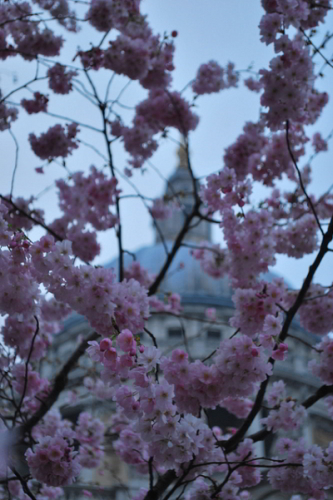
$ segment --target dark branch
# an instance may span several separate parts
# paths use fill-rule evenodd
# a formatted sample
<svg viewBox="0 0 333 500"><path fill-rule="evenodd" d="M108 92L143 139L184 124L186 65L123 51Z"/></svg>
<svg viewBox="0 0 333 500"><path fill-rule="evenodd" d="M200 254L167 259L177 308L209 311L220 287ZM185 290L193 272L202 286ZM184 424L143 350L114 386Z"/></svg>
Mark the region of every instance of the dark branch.
<svg viewBox="0 0 333 500"><path fill-rule="evenodd" d="M84 340L81 343L74 352L54 379L53 388L38 410L29 418L25 424L18 428L18 431L22 436L26 433L30 432L33 427L39 422L50 409L57 400L60 394L66 387L68 380L68 375L82 355L85 353L87 347L87 343L98 338L98 333L93 332Z"/></svg>

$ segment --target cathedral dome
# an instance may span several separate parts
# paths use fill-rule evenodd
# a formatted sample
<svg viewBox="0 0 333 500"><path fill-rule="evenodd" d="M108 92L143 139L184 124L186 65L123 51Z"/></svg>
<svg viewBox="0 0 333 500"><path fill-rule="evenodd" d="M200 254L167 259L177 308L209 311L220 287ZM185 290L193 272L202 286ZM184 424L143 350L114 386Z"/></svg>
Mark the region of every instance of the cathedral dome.
<svg viewBox="0 0 333 500"><path fill-rule="evenodd" d="M222 279L215 279L206 274L201 268L200 263L191 256L189 248L185 247L180 247L174 258L169 270L159 289L159 293L176 292L182 297L182 303L199 303L203 305L220 306L225 306L232 307L232 303L231 299L232 291L226 278ZM164 246L160 241L153 245L141 248L135 253L137 262L150 273L157 275L166 257ZM133 258L125 253L124 258L125 268L130 267ZM106 265L107 268L113 268L117 269L118 259L115 259ZM170 251L173 243L167 240L166 245Z"/></svg>

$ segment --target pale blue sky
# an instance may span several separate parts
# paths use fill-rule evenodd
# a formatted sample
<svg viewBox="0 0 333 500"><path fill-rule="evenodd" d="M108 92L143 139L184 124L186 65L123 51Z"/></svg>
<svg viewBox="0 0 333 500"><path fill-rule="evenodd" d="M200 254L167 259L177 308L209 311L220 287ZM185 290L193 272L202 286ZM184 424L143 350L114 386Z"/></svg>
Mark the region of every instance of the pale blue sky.
<svg viewBox="0 0 333 500"><path fill-rule="evenodd" d="M234 62L237 70L246 70L252 62L255 71L267 66L274 51L260 42L258 26L262 12L260 0L142 0L142 11L147 13L154 33L177 30L174 81L173 89L180 90L193 78L199 65L213 59L224 65L229 61ZM259 111L259 97L245 89L241 82L238 89L228 90L213 96L205 96L197 100L197 112L201 118L198 128L191 136L192 163L197 176L206 175L221 168L224 149L234 141L241 132L245 121L258 119ZM13 130L20 143L20 155L14 194L26 196L38 193L63 174L63 168L51 164L43 177L35 173L34 168L42 163L31 151L27 140L28 132L33 131L38 134L54 124L66 122L42 115L28 116L21 110L21 119L14 124ZM149 218L140 201L122 201L125 247L131 251L154 241ZM49 110L98 127L100 123L99 112L79 96L56 97L43 85L34 86L51 95ZM34 75L34 64L25 62L18 58L13 58L1 63L2 68L0 85L5 95L13 86L11 75L14 71L18 77L17 85L21 85ZM2 158L1 192L8 193L14 161L14 142L7 131L0 135ZM319 194L333 182L331 143L329 154L320 155L314 162L314 191ZM312 257L300 261L280 257L275 270L286 277L295 287L300 284ZM176 146L170 141L165 141L151 160L164 176L168 177L176 165ZM77 36L69 35L65 48L63 62L70 62L79 44L82 49L89 49L89 42L98 42L101 37L94 29L85 29ZM73 170L87 170L91 164L102 167L103 161L93 151L83 146L68 159L68 166ZM132 179L143 193L150 196L159 196L163 191L163 182L154 172L148 172L143 175L138 171ZM102 253L96 262L101 263L114 257L118 248L112 231L101 235ZM316 127L308 130L310 136L318 129L326 137L333 128L333 105L330 101ZM46 212L48 222L59 214L54 188L39 200ZM122 98L122 103L133 106L146 94L133 82ZM329 285L332 281L332 260L327 259L318 275L318 281ZM82 130L81 138L93 144L105 153L103 139L96 134ZM114 153L116 166L122 171L126 165L127 156L123 152L122 147L116 146ZM104 71L92 74L99 90L105 89L109 74ZM333 69L327 69L319 88L329 90L333 87ZM111 96L115 97L126 80L118 76L111 90ZM26 90L12 98L15 102L30 95ZM333 26L333 14L330 12L328 25ZM218 229L214 229L214 239L219 239ZM130 121L131 111L124 114L126 120ZM176 131L171 131L171 136L178 139ZM122 182L121 187L129 193L127 186ZM318 69L323 62L317 57ZM259 189L255 196L263 194Z"/></svg>

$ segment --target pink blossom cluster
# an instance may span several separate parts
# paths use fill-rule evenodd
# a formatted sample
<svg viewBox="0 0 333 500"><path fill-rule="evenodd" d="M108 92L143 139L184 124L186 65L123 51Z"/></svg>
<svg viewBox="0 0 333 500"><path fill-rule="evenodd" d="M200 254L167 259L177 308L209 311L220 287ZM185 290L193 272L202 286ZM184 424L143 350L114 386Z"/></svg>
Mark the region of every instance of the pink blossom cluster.
<svg viewBox="0 0 333 500"><path fill-rule="evenodd" d="M281 350L281 345L279 342L279 350L275 350L272 355L272 350L275 345L277 341L282 328L282 323L283 319L281 313L275 313L274 315L270 314L265 316L262 331L259 335L259 339L262 346L268 350L273 357L275 352L274 360L276 358L276 354Z"/></svg>
<svg viewBox="0 0 333 500"><path fill-rule="evenodd" d="M85 262L92 261L100 252L100 246L97 240L97 232L88 230L86 226L89 222L96 230L105 230L114 226L118 221L117 216L110 211L110 206L116 204L116 198L120 192L116 187L118 181L114 178L109 179L106 175L98 171L95 167L91 167L91 173L86 178L82 172L77 172L70 178L74 185L62 179L55 182L59 190L60 207L64 213L62 217L54 220L49 227L60 237L71 241L74 254Z"/></svg>
<svg viewBox="0 0 333 500"><path fill-rule="evenodd" d="M196 457L195 461L199 464L211 461L222 460L223 453L214 446L215 441L212 430L199 419L191 415L185 415L182 419L174 412L170 398L171 393L168 384L163 382L156 391L153 405L144 405L145 410L145 418L130 425L129 429L139 434L127 434L126 430L121 431L120 442L116 444L116 448L121 447L122 456L126 461L125 448L126 444L130 462L134 462L138 471L147 472L147 462L146 457L154 456L155 466L163 470L171 467L180 472L181 465ZM140 441L144 454L143 458L137 456L135 444ZM148 390L140 390L144 394L149 394ZM155 417L154 427L150 420ZM194 476L200 472L199 466ZM131 441L127 444L124 437ZM148 402L145 397L144 402Z"/></svg>
<svg viewBox="0 0 333 500"><path fill-rule="evenodd" d="M205 311L205 316L208 320L213 321L215 322L217 318L216 311L216 309L214 308L207 308Z"/></svg>
<svg viewBox="0 0 333 500"><path fill-rule="evenodd" d="M54 408L49 411L37 425L33 428L32 433L33 438L37 441L44 437L51 436L59 436L66 439L70 441L75 437L75 433L72 422L66 419L63 419L61 414L59 410Z"/></svg>
<svg viewBox="0 0 333 500"><path fill-rule="evenodd" d="M161 42L158 36L153 36L149 33L144 32L139 36L134 36L131 34L122 33L114 40L110 44L109 48L103 51L95 48L85 52L79 51L81 61L85 68L92 68L97 70L101 67L111 70L118 74L122 74L133 80L140 80L140 84L145 88L149 89L168 88L171 82L171 76L170 72L174 69L173 60L174 47L173 43L165 43Z"/></svg>
<svg viewBox="0 0 333 500"><path fill-rule="evenodd" d="M124 277L128 280L133 279L140 283L143 287L147 288L151 285L155 278L155 275L151 274L148 270L142 267L138 261L133 261L131 265L127 268L124 271Z"/></svg>
<svg viewBox="0 0 333 500"><path fill-rule="evenodd" d="M265 397L266 399L272 407L267 418L261 419L261 424L265 425L267 429L276 432L281 429L287 431L299 428L303 423L306 417L306 411L304 407L296 404L298 403L291 398L287 398L285 392L285 385L283 381L277 381L279 382L274 382L267 392Z"/></svg>
<svg viewBox="0 0 333 500"><path fill-rule="evenodd" d="M212 277L217 279L222 277L228 272L229 268L229 263L228 254L226 250L221 248L219 244L211 244L208 242L202 242L202 248L191 250L191 253L194 258L200 261L201 266L202 270Z"/></svg>
<svg viewBox="0 0 333 500"><path fill-rule="evenodd" d="M117 0L108 1L102 0L93 0L87 13L86 17L95 28L100 31L107 31L112 28L116 28L121 33L109 43L109 48L99 51L98 56L96 52L80 52L80 56L85 67L92 67L97 70L101 65L105 68L127 76L131 79L140 80L140 84L146 89L160 88L165 89L171 84L170 72L174 69L173 62L174 42L161 41L159 36L154 36L144 17L140 12L140 2L136 0L128 0L124 3Z"/></svg>
<svg viewBox="0 0 333 500"><path fill-rule="evenodd" d="M97 234L95 231L83 230L83 224L75 224L70 227L65 234L65 236L68 240L72 242L72 247L73 253L83 261L88 262L92 261L96 256L100 254L101 247L97 240Z"/></svg>
<svg viewBox="0 0 333 500"><path fill-rule="evenodd" d="M46 236L31 246L31 256L36 274L47 290L53 294L58 301L68 304L72 309L85 316L89 321L92 327L102 334L109 334L113 329L112 319L115 318L120 328L129 328L136 332L140 331L143 327L145 319L149 316L149 306L147 292L138 282L132 279L115 284L115 276L112 269L93 268L89 266L82 266L76 267L73 263L71 243L67 240L55 243L52 237Z"/></svg>
<svg viewBox="0 0 333 500"><path fill-rule="evenodd" d="M8 107L5 102L6 101L4 101L0 103L0 131L2 131L10 129L11 127L12 122L16 121L16 120L18 116L18 111L16 108L12 107ZM0 94L0 99L1 97L1 92Z"/></svg>
<svg viewBox="0 0 333 500"><path fill-rule="evenodd" d="M258 279L261 274L267 272L269 267L275 264L275 255L274 257L275 243L271 235L274 222L272 217L267 210L256 211L252 210L248 211L245 217L237 217L233 211L230 209L223 212L221 225L224 231L224 238L228 246L229 276L234 287L251 288L256 293L260 293ZM279 297L281 297L284 291L283 283L276 282L275 287L280 287Z"/></svg>
<svg viewBox="0 0 333 500"><path fill-rule="evenodd" d="M58 94L67 94L71 91L73 87L72 82L73 77L77 76L77 71L69 70L71 71L66 71L66 69L62 64L56 63L55 65L48 69L47 73L48 79L48 84L50 89L54 92Z"/></svg>
<svg viewBox="0 0 333 500"><path fill-rule="evenodd" d="M248 161L248 168L254 180L261 181L264 185L273 186L276 180L282 178L283 174L287 175L289 179L296 181L296 177L295 168L289 150L285 132L278 132L271 135L266 144L261 150L251 156ZM305 152L304 144L309 140L304 132L303 127L295 124L291 123L288 135L290 146L295 160L298 161Z"/></svg>
<svg viewBox="0 0 333 500"><path fill-rule="evenodd" d="M13 199L17 209L13 209L10 203L1 200L0 205L0 215L2 220L1 223L5 225L1 228L3 240L1 242L2 245L7 246L9 234L12 236L11 245L12 250L15 247L20 248L29 246L28 241L23 234L13 234L12 231L24 230L28 231L34 227L34 222L19 211L21 210L30 215L32 211L34 218L38 221L44 222L44 211L40 209L31 206L34 201L34 197L30 197L29 199L25 199L22 197L18 197ZM10 232L7 230L10 226Z"/></svg>
<svg viewBox="0 0 333 500"><path fill-rule="evenodd" d="M120 387L117 391L115 397L118 404L126 411L126 415L134 422L121 431L119 440L116 444L116 448L123 458L130 463L135 464L137 469L142 472L147 472L147 461L145 457L154 456L155 466L164 468L172 465L178 469L181 463L188 461L195 454L199 454L200 461L222 455L214 446L213 432L200 420L187 414L180 419L176 407L172 402L173 388L165 381L158 384L136 377L136 389L140 396L139 400L133 399L133 393L127 387ZM147 356L146 351L140 357L140 361L148 362L146 369L150 370L154 363L154 356ZM144 454L143 458L136 451L139 442Z"/></svg>
<svg viewBox="0 0 333 500"><path fill-rule="evenodd" d="M276 244L276 252L280 254L285 254L290 257L301 258L305 255L314 252L318 247L317 223L312 214L307 214L299 219L294 221L290 221L286 227L281 227L277 226L274 230L274 237Z"/></svg>
<svg viewBox="0 0 333 500"><path fill-rule="evenodd" d="M292 26L298 29L301 28L305 29L314 28L321 22L322 22L327 14L327 11L330 7L330 0L326 0L323 2L318 2L313 4L307 0L278 0L270 1L265 0L262 4L266 12L260 23L261 40L267 44L274 42L276 35L280 34L286 29Z"/></svg>
<svg viewBox="0 0 333 500"><path fill-rule="evenodd" d="M204 201L208 209L212 212L219 210L221 212L228 209L233 206L243 207L247 203L249 203L249 197L252 189L251 184L248 180L242 181L237 181L234 169L230 169L225 166L219 174L213 174L207 177L207 185L201 187L200 192L202 200Z"/></svg>
<svg viewBox="0 0 333 500"><path fill-rule="evenodd" d="M264 133L264 123L262 118L258 123L249 122L245 124L243 132L234 143L225 150L224 159L226 174L222 172L221 187L222 193L228 193L235 184L235 175L238 181L245 179L248 174L252 174L253 179L263 183L268 186L273 186L276 179L281 179L284 172L292 180L296 180L295 173L295 168L290 153L286 139L285 132L276 132L267 137ZM308 140L305 134L302 126L291 122L289 129L289 141L295 160L298 161L305 152L304 145ZM227 183L226 175L234 177Z"/></svg>
<svg viewBox="0 0 333 500"><path fill-rule="evenodd" d="M327 334L333 329L333 294L331 290L316 284L312 284L307 294L305 300L300 308L299 313L300 322L303 327L309 331L316 334L323 335Z"/></svg>
<svg viewBox="0 0 333 500"><path fill-rule="evenodd" d="M284 122L289 119L295 122L306 124L312 124L320 114L323 107L327 102L328 98L327 94L317 92L313 87L313 65L309 50L301 36L297 36L291 41L286 34L274 43L276 53L283 51L283 55L275 57L270 63L270 70L260 69L261 81L264 87L264 92L261 97L261 104L269 109L264 114L267 125L273 130L284 128Z"/></svg>
<svg viewBox="0 0 333 500"><path fill-rule="evenodd" d="M60 497L64 495L64 492L62 488L58 487L53 487L44 485L40 488L39 495L37 496L38 500L56 500Z"/></svg>
<svg viewBox="0 0 333 500"><path fill-rule="evenodd" d="M311 477L311 481L314 486L319 489L323 488L327 489L333 485L333 474L331 465L333 458L333 444L332 441L324 451L322 448L315 444L310 447L305 454L303 462L304 472L305 476Z"/></svg>
<svg viewBox="0 0 333 500"><path fill-rule="evenodd" d="M193 113L189 104L178 92L170 92L164 89L155 88L149 91L148 98L141 102L136 108L136 113L134 118L132 127L117 127L117 134L121 134L123 138L125 150L132 156L130 163L133 167L138 168L142 166L145 160L149 158L157 148L157 144L153 136L159 132L163 132L166 127L173 127L180 131L183 135L187 135L191 130L195 130L199 120L197 115Z"/></svg>
<svg viewBox="0 0 333 500"><path fill-rule="evenodd" d="M255 389L260 382L266 379L266 376L271 374L271 366L262 347L258 347L254 342L245 335L241 335L233 338L222 341L216 354L215 363L225 382L226 387L224 389L228 396L246 397L252 395Z"/></svg>
<svg viewBox="0 0 333 500"><path fill-rule="evenodd" d="M37 328L35 318L27 315L12 315L6 317L4 326L1 329L5 344L13 348L16 348L17 352L21 359L26 359L30 355L31 360L41 359L45 355L46 351L52 342L52 335L60 331L60 325L55 322L47 322L39 319L39 331L35 338L34 337Z"/></svg>
<svg viewBox="0 0 333 500"><path fill-rule="evenodd" d="M321 134L317 132L317 133L314 134L312 138L312 144L316 153L322 152L328 150L328 146L327 141L322 138Z"/></svg>
<svg viewBox="0 0 333 500"><path fill-rule="evenodd" d="M192 91L199 95L214 93L232 87L236 87L239 78L237 73L234 69L234 64L230 62L224 70L216 61L209 61L209 62L200 66L197 72L197 74L192 84Z"/></svg>
<svg viewBox="0 0 333 500"><path fill-rule="evenodd" d="M216 495L216 498L222 499L225 498L229 500L249 500L250 496L248 491L244 490L240 492L238 484L240 478L236 471L231 475L230 479L221 492ZM214 493L214 489L213 484L209 482L200 477L201 478L196 479L192 486L189 490L185 497L186 500L209 500Z"/></svg>
<svg viewBox="0 0 333 500"><path fill-rule="evenodd" d="M120 431L119 438L116 442L114 448L117 454L123 459L125 463L135 466L135 469L139 472L144 474L148 473L148 462L149 458L148 445L141 437L140 434L132 430L130 426Z"/></svg>
<svg viewBox="0 0 333 500"><path fill-rule="evenodd" d="M60 487L55 487L43 485L39 487L37 492L35 492L35 484L33 480L28 480L27 485L31 493L33 490L36 500L56 500L60 497L64 497L64 490ZM20 480L13 480L8 483L8 492L13 499L18 500L27 500L30 498L24 491ZM1 488L1 498L6 498L5 492Z"/></svg>
<svg viewBox="0 0 333 500"><path fill-rule="evenodd" d="M176 206L174 203L167 202L164 198L158 198L153 201L153 204L151 208L150 207L150 212L153 218L159 220L163 220L167 219L171 217Z"/></svg>
<svg viewBox="0 0 333 500"><path fill-rule="evenodd" d="M316 376L321 379L324 383L329 385L333 385L333 367L332 363L333 355L333 339L328 336L325 336L322 341L315 346L320 352L317 360L311 360L308 365L311 372Z"/></svg>
<svg viewBox="0 0 333 500"><path fill-rule="evenodd" d="M19 54L26 60L30 61L36 58L37 55L43 55L49 57L58 56L64 40L61 36L57 36L47 27L40 31L40 23L30 22L26 22L33 13L31 5L26 0L18 4L6 3L1 4L0 9L0 15L1 29L0 33L1 47L0 58L5 59L10 56L15 56Z"/></svg>
<svg viewBox="0 0 333 500"><path fill-rule="evenodd" d="M175 386L175 401L180 410L197 414L199 407L214 408L225 398L244 398L252 395L258 383L264 380L271 372L271 365L267 362L268 358L264 353L263 348L256 346L247 336L242 336L222 341L211 366L207 366L199 360L189 364L187 355L183 351L177 350L173 351L171 358L166 358L162 360L161 364L166 380ZM244 409L249 407L246 399L239 400L239 407L243 404Z"/></svg>
<svg viewBox="0 0 333 500"><path fill-rule="evenodd" d="M117 187L118 181L114 178L110 178L102 172L91 166L89 175L85 176L83 172L77 172L71 176L70 182L65 182L62 178L56 182L59 192L60 207L69 220L74 219L82 223L89 222L96 230L104 230L114 227L117 221L117 217L109 211L109 207L116 204L116 198L120 192Z"/></svg>
<svg viewBox="0 0 333 500"><path fill-rule="evenodd" d="M262 90L263 86L261 82L258 80L253 79L255 78L250 77L244 80L244 82L245 86L250 90L254 92L259 92Z"/></svg>
<svg viewBox="0 0 333 500"><path fill-rule="evenodd" d="M72 484L79 473L81 468L79 462L77 454L69 441L61 436L52 437L51 436L41 437L38 443L34 448L34 452L30 447L26 453L26 458L31 473L34 478L49 486L55 486L57 487Z"/></svg>
<svg viewBox="0 0 333 500"><path fill-rule="evenodd" d="M141 85L146 89L161 88L168 88L170 85L172 80L171 73L174 69L173 58L175 48L173 43L161 43L156 36L152 45L150 64L146 76L140 80ZM157 49L153 49L155 43Z"/></svg>
<svg viewBox="0 0 333 500"><path fill-rule="evenodd" d="M133 127L122 127L121 133L124 143L125 150L131 155L130 164L133 168L140 168L146 160L150 158L157 149L158 145L156 141L153 137L154 133L149 124L145 122L144 117L137 117Z"/></svg>
<svg viewBox="0 0 333 500"><path fill-rule="evenodd" d="M165 294L164 301L160 300L157 296L153 296L149 297L149 303L151 308L158 312L168 312L176 315L180 314L183 309L181 305L181 297L178 293L169 293Z"/></svg>
<svg viewBox="0 0 333 500"><path fill-rule="evenodd" d="M22 99L21 101L21 105L25 110L28 114L33 114L41 112L46 112L47 110L48 101L49 101L48 97L43 94L39 92L35 92L34 95L34 99Z"/></svg>
<svg viewBox="0 0 333 500"><path fill-rule="evenodd" d="M275 316L279 311L277 304L283 300L285 289L283 281L279 279L275 279L272 283L262 281L258 283L257 288L245 289L237 289L232 298L235 305L236 311L229 324L235 328L239 328L243 334L253 337L264 330L264 324L266 316ZM265 332L272 336L274 330L271 329Z"/></svg>
<svg viewBox="0 0 333 500"><path fill-rule="evenodd" d="M31 397L35 396L37 393L45 391L48 388L49 384L48 380L41 378L38 372L31 369L31 366L24 363L14 365L12 372L14 379L13 383L13 387L17 393Z"/></svg>
<svg viewBox="0 0 333 500"><path fill-rule="evenodd" d="M67 0L58 0L55 2L48 0L32 0L36 3L43 9L48 11L53 18L57 20L59 24L66 28L68 31L77 32L78 28L76 20L76 15L75 11L71 11Z"/></svg>
<svg viewBox="0 0 333 500"><path fill-rule="evenodd" d="M92 0L89 9L86 14L86 17L89 21L91 25L95 27L99 31L108 31L113 28L122 29L126 29L126 25L130 23L130 18L133 17L139 16L139 10L140 0L125 0L127 1L115 0L110 1L106 0Z"/></svg>
<svg viewBox="0 0 333 500"><path fill-rule="evenodd" d="M252 487L260 483L261 479L261 473L259 469L254 467L248 467L245 465L238 468L236 472L240 477L240 481L238 481L238 487L245 488ZM236 462L241 462L244 460L251 458L252 460L250 463L253 465L259 465L259 461L253 460L255 453L252 440L247 438L239 445L235 453L229 454L228 460Z"/></svg>
<svg viewBox="0 0 333 500"><path fill-rule="evenodd" d="M39 359L44 355L52 340L52 335L60 330L59 321L69 314L71 308L54 300L48 301L42 299L35 271L31 263L31 245L22 232L14 232L10 229L6 220L1 218L1 245L5 245L9 248L0 252L1 271L0 276L0 310L3 315L10 314L5 319L1 331L6 346L16 349L17 354L23 359L29 356L31 360ZM7 216L7 208L1 205L3 215ZM20 223L13 218L13 226Z"/></svg>
<svg viewBox="0 0 333 500"><path fill-rule="evenodd" d="M164 470L169 467L177 468L195 457L196 462L215 461L224 461L221 449L216 448L212 430L198 418L188 413L198 413L199 403L205 407L215 407L229 393L235 396L241 389L243 381L235 377L235 368L227 365L237 359L244 369L244 376L247 380L246 393L252 393L256 384L270 373L270 367L262 350L254 345L246 336L222 342L215 364L209 368L199 361L189 363L186 353L178 349L174 350L170 358L160 359L161 353L154 347L138 347L131 332L124 329L116 338L115 344L108 338L91 342L88 351L93 360L100 362L105 366L101 379L113 389L113 399L117 402L119 440L115 444L116 452L128 463L134 465L139 472L147 473L147 459L153 455L155 467ZM257 484L259 474L254 469L243 467L239 474L239 481L243 486ZM252 444L247 442L237 450L235 457L240 460L249 453ZM158 362L164 372L164 380L156 380L155 375ZM241 404L248 408L249 404L247 399L241 399L238 406L240 411ZM125 379L132 381L132 385L124 385ZM226 466L221 465L221 472L226 471ZM212 464L208 470L215 470ZM200 467L194 474L200 474ZM125 353L118 352L117 348Z"/></svg>
<svg viewBox="0 0 333 500"><path fill-rule="evenodd" d="M87 70L90 69L98 70L102 67L103 63L103 50L98 47L92 47L92 48L86 51L78 51L77 55L80 57L81 65L82 63L83 68Z"/></svg>
<svg viewBox="0 0 333 500"><path fill-rule="evenodd" d="M14 498L20 500L28 500L29 496L24 493L20 480L13 480L15 481L10 481L8 484L8 494L10 494L12 498ZM2 486L0 490L1 494L1 498L5 498L5 492ZM28 487L31 489L32 484L31 480L27 482ZM58 489L62 492L64 491L60 488Z"/></svg>
<svg viewBox="0 0 333 500"><path fill-rule="evenodd" d="M75 437L80 442L79 457L79 462L81 466L89 468L95 468L99 466L100 462L104 455L103 446L105 427L99 418L94 417L87 412L80 413L75 431Z"/></svg>
<svg viewBox="0 0 333 500"><path fill-rule="evenodd" d="M268 138L264 134L264 125L261 120L257 123L247 122L243 128L243 132L232 145L226 148L225 153L223 158L225 167L228 167L229 171L226 172L234 171L237 179L242 181L248 173L248 164L249 160L253 154L258 154L268 142ZM229 186L223 183L220 188L228 188Z"/></svg>
<svg viewBox="0 0 333 500"><path fill-rule="evenodd" d="M131 278L120 283L115 288L115 294L114 301L116 305L115 316L116 321L119 328L122 329L128 328L136 334L141 331L150 314L149 311L149 299L147 295L147 289L142 286L135 280Z"/></svg>
<svg viewBox="0 0 333 500"><path fill-rule="evenodd" d="M48 160L60 157L64 158L71 154L74 149L78 148L78 144L76 140L76 136L79 130L77 123L72 123L66 126L67 130L61 125L59 124L49 128L47 132L41 134L39 138L33 133L29 133L29 141L32 149L38 157L44 160Z"/></svg>
<svg viewBox="0 0 333 500"><path fill-rule="evenodd" d="M161 131L167 127L173 127L180 131L182 134L187 135L189 131L194 131L199 121L198 116L193 113L188 102L181 96L179 92L170 92L166 90L158 89L154 89L149 92L148 98L140 103L136 108L136 115L134 121L138 118L143 118L144 122L148 124L154 133Z"/></svg>
<svg viewBox="0 0 333 500"><path fill-rule="evenodd" d="M12 250L5 250L0 252L0 314L22 314L30 316L37 313L37 306L36 302L40 296L39 287L31 267L28 262L27 249L17 246Z"/></svg>
<svg viewBox="0 0 333 500"><path fill-rule="evenodd" d="M292 493L297 492L308 496L317 500L325 500L326 495L317 484L312 481L311 476L308 472L311 468L310 462L311 448L315 455L316 450L311 447L310 451L303 438L296 441L286 438L280 438L277 444L277 450L280 455L276 458L285 459L286 463L300 464L294 467L290 466L276 468L272 468L268 473L268 479L273 488L283 492ZM314 460L313 471L315 472L318 466ZM321 472L328 473L327 469L324 465ZM322 478L325 478L323 473Z"/></svg>
<svg viewBox="0 0 333 500"><path fill-rule="evenodd" d="M295 223L303 224L301 220L304 216L310 214L313 218L313 214L301 188L298 186L297 188L287 192L281 193L279 189L273 189L269 197L263 203L263 207L267 208L275 220L281 221L285 228L290 224L293 229ZM316 208L316 212L320 220L329 218L332 211L332 196L329 194L323 197L316 197L311 193L309 197ZM310 166L306 165L301 172L303 184L307 189L310 183L312 171ZM294 240L293 244L294 246L295 256L299 253L301 253L301 249ZM309 248L312 247L303 241L303 244ZM279 238L279 231L277 231L277 238ZM310 237L310 242L314 239ZM305 228L306 232L309 229ZM310 220L308 217L306 221ZM298 226L296 225L296 232ZM291 249L287 251L293 251Z"/></svg>
<svg viewBox="0 0 333 500"><path fill-rule="evenodd" d="M105 428L101 420L93 416L87 412L80 413L75 429L70 421L62 418L59 410L51 410L33 430L33 437L38 443L33 452L30 448L27 452L28 464L33 475L37 473L32 470L38 465L38 461L43 457L42 464L45 468L38 473L40 477L35 476L36 478L49 485L62 485L69 484L75 480L79 472L81 467L96 468L99 464L104 455L103 446ZM74 452L74 439L80 444L78 452ZM44 452L44 443L48 443L48 452ZM40 479L41 474L47 474L47 477Z"/></svg>
<svg viewBox="0 0 333 500"><path fill-rule="evenodd" d="M112 70L118 74L123 74L132 80L141 80L147 75L150 63L150 40L139 38L132 38L121 33L114 41L110 42L110 47L104 52L103 65L106 69Z"/></svg>
<svg viewBox="0 0 333 500"><path fill-rule="evenodd" d="M224 408L228 410L228 412L234 415L238 418L243 419L247 417L253 406L253 401L248 398L237 398L230 396L222 400L219 405Z"/></svg>

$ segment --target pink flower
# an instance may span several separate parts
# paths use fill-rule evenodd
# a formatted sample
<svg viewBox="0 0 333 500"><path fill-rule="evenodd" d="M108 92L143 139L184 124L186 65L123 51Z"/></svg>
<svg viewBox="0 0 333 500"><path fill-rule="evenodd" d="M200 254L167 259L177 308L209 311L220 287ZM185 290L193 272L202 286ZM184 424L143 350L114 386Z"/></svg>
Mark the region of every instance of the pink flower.
<svg viewBox="0 0 333 500"><path fill-rule="evenodd" d="M280 343L277 349L273 351L271 357L276 360L281 360L281 361L285 359L288 351L288 345L285 343Z"/></svg>
<svg viewBox="0 0 333 500"><path fill-rule="evenodd" d="M205 315L209 320L214 321L216 320L216 309L214 308L207 308L205 311Z"/></svg>
<svg viewBox="0 0 333 500"><path fill-rule="evenodd" d="M127 329L124 329L117 337L116 342L118 347L125 352L130 352L131 350L136 348L136 342L131 331Z"/></svg>
<svg viewBox="0 0 333 500"><path fill-rule="evenodd" d="M112 347L112 343L111 339L107 338L104 338L104 339L100 341L100 349L101 351L105 351Z"/></svg>
<svg viewBox="0 0 333 500"><path fill-rule="evenodd" d="M29 133L29 141L32 149L38 157L44 160L53 159L58 157L62 157L64 158L71 154L74 149L79 148L75 138L79 130L78 125L74 123L67 125L67 132L61 124L50 127L46 133L42 133L38 139L34 133Z"/></svg>
<svg viewBox="0 0 333 500"><path fill-rule="evenodd" d="M21 104L28 114L35 114L41 112L46 112L47 110L48 101L49 101L48 97L44 95L39 92L35 92L34 95L34 99L30 100L24 99L21 100Z"/></svg>
<svg viewBox="0 0 333 500"><path fill-rule="evenodd" d="M78 74L76 71L70 71L66 72L66 67L58 63L56 63L53 67L48 70L47 74L49 78L49 88L53 90L56 94L68 94L72 89L72 78Z"/></svg>

